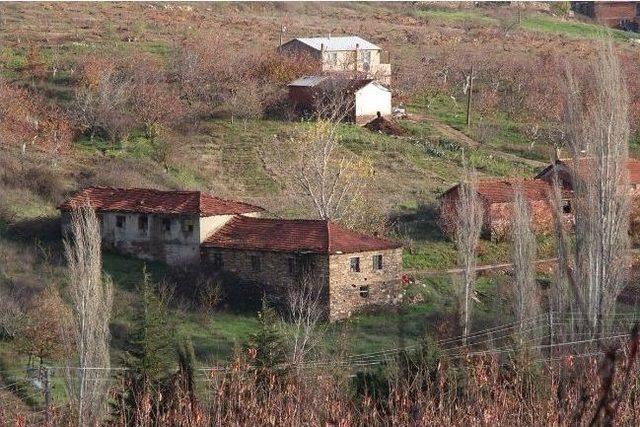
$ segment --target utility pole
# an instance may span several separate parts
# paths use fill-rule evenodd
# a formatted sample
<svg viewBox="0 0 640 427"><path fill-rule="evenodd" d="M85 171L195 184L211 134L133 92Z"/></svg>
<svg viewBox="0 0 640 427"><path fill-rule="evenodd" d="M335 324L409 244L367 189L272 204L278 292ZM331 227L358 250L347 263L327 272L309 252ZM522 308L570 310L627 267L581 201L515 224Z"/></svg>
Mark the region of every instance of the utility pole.
<svg viewBox="0 0 640 427"><path fill-rule="evenodd" d="M471 125L471 112L472 94L473 86L474 68L472 64L470 71L469 80L467 90L467 100L466 121L466 125L469 126Z"/></svg>
<svg viewBox="0 0 640 427"><path fill-rule="evenodd" d="M279 46L282 46L283 42L283 35L286 31L287 29L285 25L283 24L281 24L281 26L279 36Z"/></svg>
<svg viewBox="0 0 640 427"><path fill-rule="evenodd" d="M51 422L51 390L50 371L50 367L46 366L45 369L44 390L45 404L45 425L48 426L52 425Z"/></svg>

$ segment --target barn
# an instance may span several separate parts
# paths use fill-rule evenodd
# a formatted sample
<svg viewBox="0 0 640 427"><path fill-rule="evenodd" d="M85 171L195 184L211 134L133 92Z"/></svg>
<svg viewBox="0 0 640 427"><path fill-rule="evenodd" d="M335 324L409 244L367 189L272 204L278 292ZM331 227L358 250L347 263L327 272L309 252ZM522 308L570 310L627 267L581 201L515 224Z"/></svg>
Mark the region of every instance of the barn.
<svg viewBox="0 0 640 427"><path fill-rule="evenodd" d="M380 83L372 79L351 78L331 76L306 76L295 80L288 85L290 103L298 115L309 116L314 114L331 103L339 99L345 101L340 103L348 106L348 119L359 124L367 123L378 115L389 116L392 110L391 101L391 91Z"/></svg>
<svg viewBox="0 0 640 427"><path fill-rule="evenodd" d="M482 235L493 240L501 240L507 238L509 234L514 210L514 202L516 190L520 184L523 190L523 194L529 205L531 217L531 226L535 233L550 233L553 229L553 211L549 197L550 186L544 181L535 179L527 180L491 179L493 180L480 180L477 185L477 193L483 208L483 218ZM439 224L444 233L449 236L455 235L456 227L458 221L459 183L446 191L440 198L440 213Z"/></svg>

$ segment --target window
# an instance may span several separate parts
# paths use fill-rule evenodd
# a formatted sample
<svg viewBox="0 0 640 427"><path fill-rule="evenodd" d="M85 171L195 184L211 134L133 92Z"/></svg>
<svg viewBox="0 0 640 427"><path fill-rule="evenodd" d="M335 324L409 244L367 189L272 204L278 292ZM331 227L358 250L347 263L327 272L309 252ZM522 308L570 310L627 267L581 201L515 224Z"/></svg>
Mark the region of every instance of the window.
<svg viewBox="0 0 640 427"><path fill-rule="evenodd" d="M194 225L192 221L190 220L183 220L181 226L182 232L189 234L193 233L194 229Z"/></svg>
<svg viewBox="0 0 640 427"><path fill-rule="evenodd" d="M365 71L369 71L371 62L371 51L363 51L362 54L362 58L363 70Z"/></svg>
<svg viewBox="0 0 640 427"><path fill-rule="evenodd" d="M211 263L213 267L218 268L222 268L224 264L223 257L221 253L212 253L210 256Z"/></svg>
<svg viewBox="0 0 640 427"><path fill-rule="evenodd" d="M163 231L168 232L172 231L171 230L171 219L169 218L164 218L163 217L162 222Z"/></svg>
<svg viewBox="0 0 640 427"><path fill-rule="evenodd" d="M383 264L382 255L375 255L372 257L373 265L373 270L375 271L382 270L383 268Z"/></svg>
<svg viewBox="0 0 640 427"><path fill-rule="evenodd" d="M369 286L367 285L361 285L359 288L359 293L360 297L364 298L368 298L369 294Z"/></svg>
<svg viewBox="0 0 640 427"><path fill-rule="evenodd" d="M562 203L562 209L563 213L568 214L572 212L571 201L569 200L563 200Z"/></svg>
<svg viewBox="0 0 640 427"><path fill-rule="evenodd" d="M138 216L138 230L142 233L146 233L148 229L148 217L145 215L142 215Z"/></svg>
<svg viewBox="0 0 640 427"><path fill-rule="evenodd" d="M261 271L261 262L260 257L256 255L253 255L250 257L252 270L255 272L257 272Z"/></svg>
<svg viewBox="0 0 640 427"><path fill-rule="evenodd" d="M288 271L291 276L292 274L292 276L297 274L297 265L295 258L289 258L287 259L288 265Z"/></svg>
<svg viewBox="0 0 640 427"><path fill-rule="evenodd" d="M337 52L329 52L328 55L328 63L331 65L337 65Z"/></svg>
<svg viewBox="0 0 640 427"><path fill-rule="evenodd" d="M640 17L640 3L636 3L636 16L639 17Z"/></svg>
<svg viewBox="0 0 640 427"><path fill-rule="evenodd" d="M353 257L351 258L350 259L350 271L353 272L360 272L360 258L358 257Z"/></svg>
<svg viewBox="0 0 640 427"><path fill-rule="evenodd" d="M119 228L124 228L125 226L126 221L126 217L121 215L117 215L119 216L116 216L116 227Z"/></svg>

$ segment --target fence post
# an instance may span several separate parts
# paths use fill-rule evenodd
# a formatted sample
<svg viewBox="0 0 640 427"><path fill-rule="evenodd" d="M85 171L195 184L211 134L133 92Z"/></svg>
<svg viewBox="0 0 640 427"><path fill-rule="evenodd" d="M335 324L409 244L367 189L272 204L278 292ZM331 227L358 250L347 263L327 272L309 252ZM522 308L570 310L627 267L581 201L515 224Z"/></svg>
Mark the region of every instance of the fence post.
<svg viewBox="0 0 640 427"><path fill-rule="evenodd" d="M45 369L44 393L45 401L45 425L50 427L51 423L51 390L50 371L50 367L46 366Z"/></svg>

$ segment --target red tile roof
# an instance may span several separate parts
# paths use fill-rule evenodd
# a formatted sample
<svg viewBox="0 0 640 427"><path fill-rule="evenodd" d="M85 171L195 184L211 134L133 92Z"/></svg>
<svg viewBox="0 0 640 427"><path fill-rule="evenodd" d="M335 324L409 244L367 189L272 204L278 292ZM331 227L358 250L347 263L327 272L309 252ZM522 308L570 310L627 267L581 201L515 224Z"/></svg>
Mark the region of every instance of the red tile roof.
<svg viewBox="0 0 640 427"><path fill-rule="evenodd" d="M498 203L513 202L515 195L515 191L518 185L521 184L525 198L530 201L548 199L548 192L550 188L549 184L542 180L534 179L521 180L509 179L487 179L483 180L479 180L477 184L477 192L487 203ZM456 192L457 194L459 184L446 191L443 196L449 193Z"/></svg>
<svg viewBox="0 0 640 427"><path fill-rule="evenodd" d="M396 248L402 247L399 243L386 239L359 233L346 229L330 221L324 220L273 219L237 216L203 242L202 247L247 250L286 252L306 252L328 254L362 252Z"/></svg>
<svg viewBox="0 0 640 427"><path fill-rule="evenodd" d="M628 159L627 164L627 168L629 172L629 184L640 184L640 160L634 159ZM550 177L549 173L551 172L554 165L549 165L538 174L535 178L545 178ZM570 169L573 167L574 161L571 159L562 159L557 161L557 164L564 165ZM580 167L580 171L582 171L589 167L588 158L580 158L579 161Z"/></svg>
<svg viewBox="0 0 640 427"><path fill-rule="evenodd" d="M245 203L221 199L198 191L163 191L154 189L132 188L88 187L77 192L57 208L64 211L73 209L89 203L98 211L171 214L195 214L203 216L239 214L253 212L263 211L262 208Z"/></svg>

